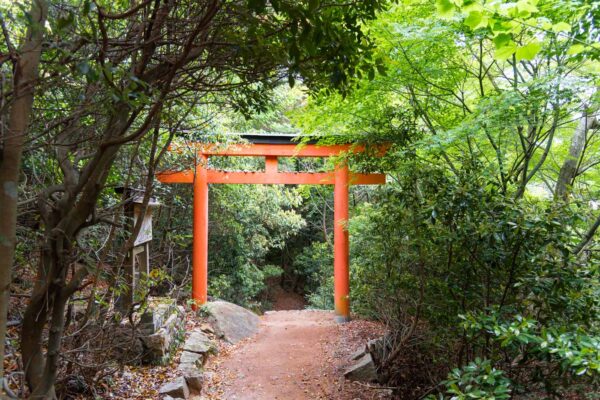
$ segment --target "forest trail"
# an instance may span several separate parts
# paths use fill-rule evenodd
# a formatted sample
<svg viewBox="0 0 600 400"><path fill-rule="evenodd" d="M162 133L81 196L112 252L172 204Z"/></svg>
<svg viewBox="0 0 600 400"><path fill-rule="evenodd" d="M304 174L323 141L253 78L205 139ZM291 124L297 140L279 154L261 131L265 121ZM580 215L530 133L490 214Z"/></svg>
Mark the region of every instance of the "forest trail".
<svg viewBox="0 0 600 400"><path fill-rule="evenodd" d="M370 393L367 397L364 389L344 380L342 372L347 362L347 357L354 347L357 338L349 338L344 333L344 326L335 323L333 313L326 311L296 310L270 312L263 316L259 333L234 347L212 368L215 373L210 398L232 400L268 400L283 399L290 400L313 399L344 399L381 398L379 394Z"/></svg>
<svg viewBox="0 0 600 400"><path fill-rule="evenodd" d="M307 311L289 310L269 313L263 316L260 332L235 350L221 365L221 373L225 379L223 398L232 400L297 399L318 398L324 394L329 384L326 372L325 346L334 336L336 332L334 319L332 313L323 311Z"/></svg>

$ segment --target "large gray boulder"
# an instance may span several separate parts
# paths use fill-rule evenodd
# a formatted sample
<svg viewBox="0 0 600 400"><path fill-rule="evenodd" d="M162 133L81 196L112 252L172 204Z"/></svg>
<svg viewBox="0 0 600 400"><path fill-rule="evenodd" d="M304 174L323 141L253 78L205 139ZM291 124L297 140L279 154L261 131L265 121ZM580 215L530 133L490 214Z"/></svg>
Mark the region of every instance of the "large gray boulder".
<svg viewBox="0 0 600 400"><path fill-rule="evenodd" d="M371 356L371 354L367 353L360 357L357 362L351 366L344 372L344 376L348 379L354 381L367 382L376 382L378 379L378 377L375 365Z"/></svg>
<svg viewBox="0 0 600 400"><path fill-rule="evenodd" d="M240 306L224 301L216 301L207 303L202 309L208 316L208 321L213 327L217 335L233 345L243 339L244 339L257 333L259 329L260 319L256 314Z"/></svg>

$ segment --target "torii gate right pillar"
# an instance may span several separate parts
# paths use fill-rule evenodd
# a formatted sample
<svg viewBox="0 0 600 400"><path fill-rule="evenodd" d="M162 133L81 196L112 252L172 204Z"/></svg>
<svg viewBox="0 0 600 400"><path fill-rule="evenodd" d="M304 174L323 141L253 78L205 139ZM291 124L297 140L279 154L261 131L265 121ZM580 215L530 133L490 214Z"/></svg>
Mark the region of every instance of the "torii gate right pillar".
<svg viewBox="0 0 600 400"><path fill-rule="evenodd" d="M349 235L348 231L349 209L349 171L346 163L342 162L336 166L335 174L334 193L334 302L337 322L347 322L350 318L349 279Z"/></svg>

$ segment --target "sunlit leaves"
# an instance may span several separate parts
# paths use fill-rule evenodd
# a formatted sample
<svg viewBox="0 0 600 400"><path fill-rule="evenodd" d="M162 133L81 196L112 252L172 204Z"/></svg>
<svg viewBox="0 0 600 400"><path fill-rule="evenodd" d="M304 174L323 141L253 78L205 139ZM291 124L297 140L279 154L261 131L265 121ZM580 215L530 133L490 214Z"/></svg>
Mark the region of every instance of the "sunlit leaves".
<svg viewBox="0 0 600 400"><path fill-rule="evenodd" d="M556 33L565 32L570 32L571 30L571 25L565 22L559 22L553 25L552 26L552 31Z"/></svg>
<svg viewBox="0 0 600 400"><path fill-rule="evenodd" d="M465 19L464 22L467 26L473 30L480 28L487 27L488 25L488 17L480 11L471 11Z"/></svg>
<svg viewBox="0 0 600 400"><path fill-rule="evenodd" d="M587 47L581 44L574 44L576 45L572 45L567 51L567 54L570 55L575 55L585 51L586 48Z"/></svg>
<svg viewBox="0 0 600 400"><path fill-rule="evenodd" d="M513 40L511 35L507 33L499 33L493 40L495 48L495 58L502 61L506 60L512 56L517 50L517 45Z"/></svg>
<svg viewBox="0 0 600 400"><path fill-rule="evenodd" d="M541 12L538 0L520 0L516 2L495 2L489 3L478 1L465 2L448 0L438 0L435 5L440 17L447 18L455 14L462 15L464 26L472 31L479 31L495 42L495 56L497 60L504 61L515 55L517 60L533 60L543 48L546 40L550 38L549 34L557 36L563 41L569 40L572 33L572 27L569 22L559 20L554 22ZM585 50L576 47L569 55L578 54ZM588 45L587 50L592 50Z"/></svg>
<svg viewBox="0 0 600 400"><path fill-rule="evenodd" d="M528 44L524 46L517 48L516 53L516 57L517 61L524 60L533 60L536 56L542 47L541 42L533 41Z"/></svg>
<svg viewBox="0 0 600 400"><path fill-rule="evenodd" d="M449 0L436 0L436 6L440 16L444 17L448 17L452 15L456 9L454 4Z"/></svg>
<svg viewBox="0 0 600 400"><path fill-rule="evenodd" d="M493 38L493 40L494 44L497 49L508 45L512 42L512 36L509 34L505 33L501 33L497 35Z"/></svg>
<svg viewBox="0 0 600 400"><path fill-rule="evenodd" d="M540 1L468 3L441 0L423 5L429 9L405 6L382 16L376 34L387 63L389 79L378 76L370 82L366 76L358 92L345 100L331 97L313 102L304 124L315 131L356 133L355 137L375 139L393 117L385 109L407 110L426 133L416 140L402 141L386 165L393 180L370 206L357 210L350 225L353 238L354 296L361 301L354 306L364 312L377 312L377 308L364 305L374 298L388 309L398 303L405 310L411 308L417 295L419 262L427 275L422 313L434 338L444 343L462 339L457 318L461 305L450 300L452 293L467 302L466 307L474 311L466 346L476 354L488 353L490 360L459 366L448 398L510 398L509 386L497 375L513 360L519 360L519 370L540 373L539 380L551 384L555 379L587 377L598 356L590 353L597 341L592 331L598 308L596 260L587 261L564 258L595 211L582 214L553 207L546 187L553 184L555 164L563 160L572 130L572 117L581 113L581 98L594 88L587 86L598 70L596 65L585 61L585 70L572 55L584 54L590 46L574 36L578 29L576 13L558 13ZM535 137L535 130L546 133L552 126L552 102L561 105L560 125L547 160L531 181L522 200L514 200L513 195L523 170L531 171L549 142L546 134ZM501 304L500 318L494 319L486 299L495 298L491 303ZM515 377L515 391L532 389L526 379ZM486 284L477 278L486 274L500 284ZM389 130L392 141L401 137L400 130ZM587 335L572 333L583 327L590 330ZM454 164L454 170L441 155L447 155ZM520 163L532 151L530 162ZM547 331L555 341L546 340ZM403 295L411 300L403 305ZM555 339L564 334L560 344Z"/></svg>
<svg viewBox="0 0 600 400"><path fill-rule="evenodd" d="M510 58L517 50L517 46L512 40L499 47L496 47L495 53L495 58L500 61L504 61Z"/></svg>
<svg viewBox="0 0 600 400"><path fill-rule="evenodd" d="M537 1L521 0L520 0L516 3L516 7L518 11L518 15L521 17L527 17L539 11L536 5Z"/></svg>

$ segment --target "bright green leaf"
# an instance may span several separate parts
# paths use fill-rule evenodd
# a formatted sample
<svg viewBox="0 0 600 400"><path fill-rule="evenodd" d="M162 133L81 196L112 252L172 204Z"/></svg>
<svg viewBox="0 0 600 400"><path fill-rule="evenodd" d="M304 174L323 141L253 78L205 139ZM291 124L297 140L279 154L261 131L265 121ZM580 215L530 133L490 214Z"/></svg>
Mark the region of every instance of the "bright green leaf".
<svg viewBox="0 0 600 400"><path fill-rule="evenodd" d="M575 55L585 51L586 47L584 45L580 44L574 44L576 45L572 45L567 51L567 54L570 55Z"/></svg>
<svg viewBox="0 0 600 400"><path fill-rule="evenodd" d="M571 25L565 22L560 22L558 23L553 25L551 30L557 33L562 32L570 32L571 30Z"/></svg>
<svg viewBox="0 0 600 400"><path fill-rule="evenodd" d="M539 11L537 7L529 1L525 0L521 0L517 2L517 7L520 13L531 13L531 14L535 13Z"/></svg>
<svg viewBox="0 0 600 400"><path fill-rule="evenodd" d="M463 4L462 9L463 12L467 13L475 11L482 12L484 9L479 2L473 1L468 3Z"/></svg>
<svg viewBox="0 0 600 400"><path fill-rule="evenodd" d="M516 50L516 57L517 61L524 60L530 60L534 59L539 52L541 48L541 43L534 41L524 46L520 47Z"/></svg>
<svg viewBox="0 0 600 400"><path fill-rule="evenodd" d="M436 6L439 13L441 17L447 17L451 16L454 12L455 11L455 7L453 3L449 0L436 0Z"/></svg>
<svg viewBox="0 0 600 400"><path fill-rule="evenodd" d="M499 48L496 48L495 54L495 58L500 61L504 61L511 57L517 50L517 46L512 40L507 44Z"/></svg>
<svg viewBox="0 0 600 400"><path fill-rule="evenodd" d="M546 19L543 19L542 23L541 21L541 25L542 29L547 30L551 30L553 25L552 24L551 22Z"/></svg>
<svg viewBox="0 0 600 400"><path fill-rule="evenodd" d="M501 33L494 37L493 41L496 49L502 48L503 47L509 44L512 40L512 36L509 34L505 33Z"/></svg>
<svg viewBox="0 0 600 400"><path fill-rule="evenodd" d="M477 11L471 11L468 16L465 18L464 23L472 29L476 29L479 25L482 19L482 13Z"/></svg>

